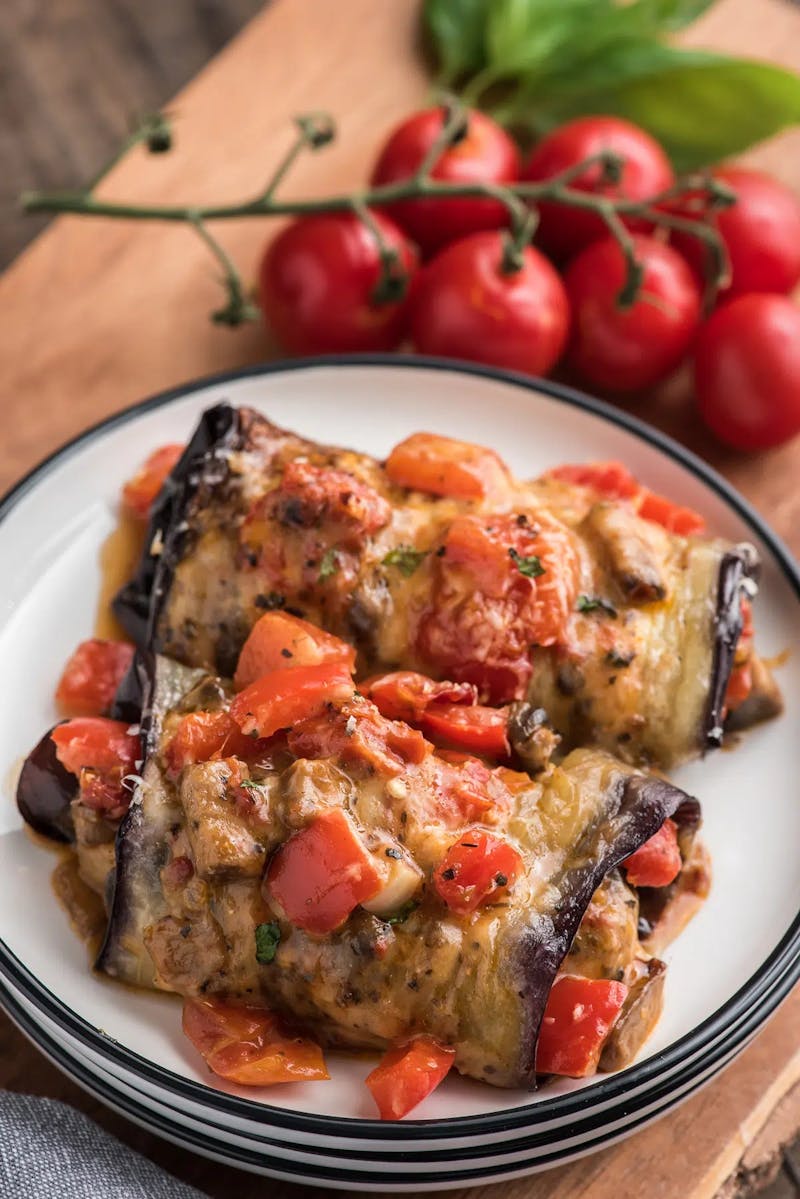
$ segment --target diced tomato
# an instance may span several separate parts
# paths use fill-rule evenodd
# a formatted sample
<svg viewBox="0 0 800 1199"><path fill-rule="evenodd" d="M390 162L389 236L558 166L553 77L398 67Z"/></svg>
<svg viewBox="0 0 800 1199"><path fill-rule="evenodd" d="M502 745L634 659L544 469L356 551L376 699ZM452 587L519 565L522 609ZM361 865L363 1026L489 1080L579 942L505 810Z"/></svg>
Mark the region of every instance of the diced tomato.
<svg viewBox="0 0 800 1199"><path fill-rule="evenodd" d="M366 765L371 770L391 777L403 772L410 766L420 764L433 750L420 732L399 721L391 721L382 716L374 704L363 701L344 704L338 712L326 712L300 722L291 729L287 740L290 751L298 758L318 759L337 756L345 763Z"/></svg>
<svg viewBox="0 0 800 1199"><path fill-rule="evenodd" d="M359 684L359 690L376 705L382 715L390 719L417 723L432 703L461 704L474 704L477 700L477 689L469 683L437 682L420 673L409 671L399 671L373 677Z"/></svg>
<svg viewBox="0 0 800 1199"><path fill-rule="evenodd" d="M358 904L373 897L380 890L383 880L373 858L367 851L351 818L341 808L332 808L323 812L303 829L289 838L273 856L264 883L266 897L276 902L291 923L312 933L324 934L339 928Z"/></svg>
<svg viewBox="0 0 800 1199"><path fill-rule="evenodd" d="M391 517L391 508L388 502L373 488L348 472L328 467L319 467L303 461L292 461L286 467L279 487L272 497L274 516L287 527L310 528L328 522L348 527L354 532L363 535L371 534L388 524Z"/></svg>
<svg viewBox="0 0 800 1199"><path fill-rule="evenodd" d="M556 980L550 992L543 1018L536 1050L536 1072L579 1078L595 1073L605 1041L620 1013L628 993L628 987L621 982L564 975Z"/></svg>
<svg viewBox="0 0 800 1199"><path fill-rule="evenodd" d="M439 818L448 825L460 825L466 820L481 820L487 823L494 823L511 805L512 791L509 785L509 776L522 777L513 772L500 768L491 769L479 759L465 753L438 749L436 756L436 794Z"/></svg>
<svg viewBox="0 0 800 1199"><path fill-rule="evenodd" d="M56 700L63 711L71 715L99 716L109 709L114 699L119 684L130 666L135 648L127 642L96 639L89 639L79 644L67 663L61 676L55 695Z"/></svg>
<svg viewBox="0 0 800 1199"><path fill-rule="evenodd" d="M622 463L615 461L568 464L556 467L546 472L549 477L589 488L610 499L626 499L634 497L640 490L640 484Z"/></svg>
<svg viewBox="0 0 800 1199"><path fill-rule="evenodd" d="M355 669L355 650L340 639L323 631L309 622L282 611L270 611L261 616L251 630L241 650L234 678L237 690L249 686L264 674L297 666L311 666L335 662L351 672Z"/></svg>
<svg viewBox="0 0 800 1199"><path fill-rule="evenodd" d="M300 720L321 714L328 704L341 704L353 695L354 686L350 671L340 663L333 662L310 666L297 666L265 674L237 695L231 705L230 714L245 734L269 737L279 730L289 728Z"/></svg>
<svg viewBox="0 0 800 1199"><path fill-rule="evenodd" d="M140 469L124 486L122 492L122 501L126 509L137 519L146 520L149 516L152 505L167 478L180 458L185 447L178 444L168 444L154 451L146 460Z"/></svg>
<svg viewBox="0 0 800 1199"><path fill-rule="evenodd" d="M185 766L227 756L241 758L252 757L259 747L258 739L245 735L227 711L197 711L184 716L166 747L165 757L169 774L176 778Z"/></svg>
<svg viewBox="0 0 800 1199"><path fill-rule="evenodd" d="M665 497L652 492L644 488L636 505L639 516L663 527L668 531L683 536L690 536L704 533L706 529L706 522L700 514L689 508L674 503Z"/></svg>
<svg viewBox="0 0 800 1199"><path fill-rule="evenodd" d="M448 851L433 876L434 887L442 900L451 910L461 915L469 914L491 899L505 896L506 888L512 884L524 868L520 854L508 841L477 828L467 830Z"/></svg>
<svg viewBox="0 0 800 1199"><path fill-rule="evenodd" d="M506 757L511 753L508 738L508 708L492 708L478 705L467 707L450 704L435 703L427 711L422 720L423 730L435 740L439 739L490 757Z"/></svg>
<svg viewBox="0 0 800 1199"><path fill-rule="evenodd" d="M753 649L754 628L751 602L746 597L742 597L741 606L743 623L735 654L734 666L730 675L725 697L724 706L727 712L733 711L744 703L751 693L753 684L753 676L751 660Z"/></svg>
<svg viewBox="0 0 800 1199"><path fill-rule="evenodd" d="M329 1078L320 1047L311 1040L286 1034L278 1020L270 1011L252 1006L238 1006L219 1000L186 999L183 1010L183 1031L205 1059L212 1071L228 1081L246 1086L265 1086L285 1082L320 1080Z"/></svg>
<svg viewBox="0 0 800 1199"><path fill-rule="evenodd" d="M392 483L436 495L464 499L502 498L510 491L510 478L508 469L496 453L486 448L447 437L428 433L416 433L405 439L392 450L386 462L386 473Z"/></svg>
<svg viewBox="0 0 800 1199"><path fill-rule="evenodd" d="M409 1113L441 1083L451 1068L455 1058L455 1050L440 1044L429 1036L418 1036L406 1044L391 1049L386 1053L377 1067L367 1076L366 1083L372 1094L382 1120L399 1120Z"/></svg>
<svg viewBox="0 0 800 1199"><path fill-rule="evenodd" d="M137 761L141 756L141 745L138 735L128 732L130 727L126 722L116 721L101 717L77 717L55 727L50 736L56 746L56 755L64 767L79 778L83 769L90 769L101 774L109 774L120 769L125 773L133 773Z"/></svg>
<svg viewBox="0 0 800 1199"><path fill-rule="evenodd" d="M622 863L627 875L627 882L634 886L661 887L671 884L680 872L682 865L682 860L677 838L677 827L671 819L667 819L656 833Z"/></svg>

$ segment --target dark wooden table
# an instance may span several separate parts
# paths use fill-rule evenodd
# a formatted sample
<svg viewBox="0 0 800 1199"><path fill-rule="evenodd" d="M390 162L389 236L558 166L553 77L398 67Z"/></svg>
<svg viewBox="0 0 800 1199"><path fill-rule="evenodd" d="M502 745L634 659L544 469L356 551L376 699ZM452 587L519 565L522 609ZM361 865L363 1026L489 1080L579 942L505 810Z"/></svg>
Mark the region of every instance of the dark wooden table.
<svg viewBox="0 0 800 1199"><path fill-rule="evenodd" d="M270 348L258 329L235 335L206 326L203 315L216 297L201 250L190 251L180 233L80 227L68 222L60 225L7 274L0 287L6 320L0 405L8 421L0 447L0 490L68 435L108 412L179 379L264 356ZM116 149L134 115L163 105L263 5L257 0L0 0L0 265L10 262L39 229L38 222L13 213L14 198L22 188L72 186L92 177ZM358 175L385 125L425 96L425 81L412 52L415 0L335 0L342 27L320 30L319 12L335 8L332 0L275 0L275 10L248 35L235 62L228 55L176 105L187 109L180 160L152 180L156 188L198 179L210 193L246 191L273 156L293 108L326 106L345 117L347 139L319 166L300 174L297 186L315 188ZM795 996L755 1044L722 1080L651 1130L568 1171L479 1192L505 1199L640 1199L687 1199L672 1157L678 1144L695 1166L690 1195L706 1197L726 1178L719 1199L750 1192L767 1177L778 1147L800 1126L800 1091L786 1082L778 1108L768 1099L800 1039L800 996ZM297 1189L227 1169L169 1145L104 1108L56 1071L0 1015L0 1087L59 1098L82 1109L127 1143L212 1196L322 1196L331 1192ZM717 47L761 54L800 67L800 21L781 0L723 0L695 36ZM749 463L717 454L715 460L798 547L797 446ZM793 135L759 153L764 164L800 186L800 139ZM231 79L261 96L258 111L229 126L225 110ZM250 264L264 233L241 228L229 233L231 246ZM142 185L137 163L127 163L110 182L122 195ZM702 452L716 452L664 412L655 416ZM785 1169L763 1199L783 1199L799 1194ZM298 60L286 63L274 54L274 26ZM213 171L211 156L230 141L224 172ZM145 300L136 285L141 272L150 272Z"/></svg>

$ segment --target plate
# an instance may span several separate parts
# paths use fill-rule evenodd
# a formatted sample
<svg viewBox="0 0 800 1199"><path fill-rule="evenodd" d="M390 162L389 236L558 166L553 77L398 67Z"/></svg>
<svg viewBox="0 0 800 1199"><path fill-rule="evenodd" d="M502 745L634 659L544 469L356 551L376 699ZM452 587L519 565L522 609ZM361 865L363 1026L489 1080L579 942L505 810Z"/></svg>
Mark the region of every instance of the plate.
<svg viewBox="0 0 800 1199"><path fill-rule="evenodd" d="M753 730L736 746L674 772L675 782L701 798L715 873L711 897L669 952L664 1016L636 1064L619 1074L580 1082L563 1080L536 1093L500 1090L452 1076L407 1120L391 1126L375 1121L363 1080L372 1063L330 1054L332 1082L290 1086L261 1093L209 1082L206 1069L180 1031L179 1007L170 996L132 992L89 974L85 953L51 895L49 880L55 858L25 833L13 801L14 779L21 757L57 717L51 695L61 667L76 643L93 632L101 546L114 527L119 485L159 443L186 440L203 409L223 399L256 407L277 422L308 436L383 455L409 432L424 429L491 445L524 478L562 461L619 457L649 486L703 512L713 533L757 544L765 566L755 617L759 651L769 657L792 645L799 614L800 578L789 554L742 498L700 461L662 435L612 408L551 383L434 360L385 356L272 364L187 385L120 413L63 448L23 481L0 505L0 556L15 567L0 578L0 647L8 680L0 701L0 778L5 780L0 808L0 972L5 1000L28 1030L72 1074L80 1067L146 1119L148 1103L162 1105L179 1127L200 1126L223 1155L233 1134L258 1161L225 1160L275 1173L276 1134L289 1153L300 1153L306 1180L352 1185L321 1173L330 1157L355 1185L403 1159L404 1189L477 1181L542 1167L609 1143L665 1110L702 1084L744 1046L800 974L800 881L792 850L800 841L800 810L785 782L794 774L796 753L788 717ZM791 654L779 677L790 714L800 706L800 664Z"/></svg>

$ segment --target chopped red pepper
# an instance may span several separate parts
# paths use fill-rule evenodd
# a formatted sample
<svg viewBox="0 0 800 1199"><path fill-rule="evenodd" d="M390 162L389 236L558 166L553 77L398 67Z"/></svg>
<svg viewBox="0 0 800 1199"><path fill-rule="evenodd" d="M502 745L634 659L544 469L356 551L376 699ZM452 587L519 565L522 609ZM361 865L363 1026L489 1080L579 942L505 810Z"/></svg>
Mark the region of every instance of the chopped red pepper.
<svg viewBox="0 0 800 1199"><path fill-rule="evenodd" d="M353 695L354 686L350 671L340 663L323 663L311 666L297 666L263 675L237 695L231 705L230 714L245 734L269 737L281 729L289 728L297 722L324 713L328 704L341 704Z"/></svg>
<svg viewBox="0 0 800 1199"><path fill-rule="evenodd" d="M615 461L606 461L581 464L567 464L556 467L546 472L548 476L566 482L589 488L610 499L625 499L634 497L639 491L640 484L622 463Z"/></svg>
<svg viewBox="0 0 800 1199"><path fill-rule="evenodd" d="M130 643L92 638L80 643L68 661L61 676L55 695L56 701L64 712L77 716L100 716L110 708L116 694L119 684L130 666L135 649Z"/></svg>
<svg viewBox="0 0 800 1199"><path fill-rule="evenodd" d="M280 611L271 611L262 615L252 628L241 650L234 678L237 689L243 689L265 674L298 666L311 666L336 663L352 672L355 666L355 650L342 640L293 615Z"/></svg>
<svg viewBox="0 0 800 1199"><path fill-rule="evenodd" d="M636 506L639 516L663 527L668 531L683 536L690 536L704 533L706 529L706 522L700 514L693 510L674 503L665 497L652 492L643 488Z"/></svg>
<svg viewBox="0 0 800 1199"><path fill-rule="evenodd" d="M379 1064L367 1077L366 1082L374 1098L382 1120L399 1120L409 1113L439 1085L452 1067L456 1050L440 1044L429 1036L418 1036L407 1044L389 1049Z"/></svg>
<svg viewBox="0 0 800 1199"><path fill-rule="evenodd" d="M661 887L666 886L673 882L682 869L682 861L677 838L677 827L671 819L667 819L656 833L622 863L627 875L627 881L633 886Z"/></svg>
<svg viewBox="0 0 800 1199"><path fill-rule="evenodd" d="M165 749L165 757L169 774L176 778L187 765L224 757L248 758L254 756L260 747L260 740L245 735L227 711L197 711L184 716Z"/></svg>
<svg viewBox="0 0 800 1199"><path fill-rule="evenodd" d="M505 896L506 890L523 870L522 856L505 840L476 827L467 830L448 851L433 876L434 887L442 900L451 910L461 915L469 914L488 901Z"/></svg>
<svg viewBox="0 0 800 1199"><path fill-rule="evenodd" d="M536 1072L579 1078L595 1073L605 1041L618 1017L630 989L621 982L565 975L556 979L550 993L543 1017L536 1050Z"/></svg>
<svg viewBox="0 0 800 1199"><path fill-rule="evenodd" d="M359 684L359 690L376 705L382 715L390 719L418 723L432 703L461 704L474 704L477 700L477 689L469 683L457 683L445 681L435 681L424 675L413 671L398 671L373 677Z"/></svg>
<svg viewBox="0 0 800 1199"><path fill-rule="evenodd" d="M273 1012L252 1006L239 1006L219 1000L186 999L183 1010L183 1031L204 1058L212 1071L228 1081L247 1086L263 1086L286 1082L319 1080L329 1078L320 1047L313 1041L286 1033Z"/></svg>
<svg viewBox="0 0 800 1199"><path fill-rule="evenodd" d="M477 690L471 683L438 682L413 671L401 671L375 677L360 685L360 690L373 701L384 716L417 725L434 740L441 739L453 745L491 756L507 756L510 752L507 734L507 708L497 709L477 705Z"/></svg>
<svg viewBox="0 0 800 1199"><path fill-rule="evenodd" d="M359 904L373 897L380 890L383 880L373 858L367 851L351 818L341 808L331 808L323 812L303 829L290 837L273 856L264 883L265 896L278 904L290 923L313 933L323 934L338 928Z"/></svg>
<svg viewBox="0 0 800 1199"><path fill-rule="evenodd" d="M510 477L506 466L495 452L481 446L430 433L416 433L405 439L392 450L386 463L386 472L391 482L397 485L422 491L430 494L461 499L482 499L502 496L509 491Z"/></svg>
<svg viewBox="0 0 800 1199"><path fill-rule="evenodd" d="M123 505L135 517L140 520L147 520L153 503L163 486L166 479L180 458L185 447L177 444L168 444L152 452L137 473L124 485L122 492Z"/></svg>
<svg viewBox="0 0 800 1199"><path fill-rule="evenodd" d="M478 705L467 707L451 704L435 703L427 711L422 719L422 728L427 735L435 740L443 740L457 746L491 757L506 757L511 753L508 738L508 708L492 708Z"/></svg>
<svg viewBox="0 0 800 1199"><path fill-rule="evenodd" d="M405 772L410 765L419 765L432 751L432 747L419 731L402 722L387 720L373 704L362 700L344 704L338 712L332 713L327 711L300 722L293 727L288 736L288 747L296 757L315 759L338 756L346 763L365 765L371 769L389 777Z"/></svg>

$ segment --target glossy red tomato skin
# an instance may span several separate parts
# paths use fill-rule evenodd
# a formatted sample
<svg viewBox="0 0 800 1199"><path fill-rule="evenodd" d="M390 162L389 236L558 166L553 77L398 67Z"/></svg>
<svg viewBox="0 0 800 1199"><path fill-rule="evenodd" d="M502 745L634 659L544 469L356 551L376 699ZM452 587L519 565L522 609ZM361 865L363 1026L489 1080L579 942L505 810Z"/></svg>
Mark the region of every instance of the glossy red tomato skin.
<svg viewBox="0 0 800 1199"><path fill-rule="evenodd" d="M444 245L480 230L499 228L508 224L506 207L495 200L467 197L448 199L420 199L396 202L387 208L393 218L428 256ZM466 184L478 182L511 183L519 179L520 157L516 145L506 132L490 118L475 110L468 110L466 135L442 155L432 172L433 177L442 181ZM371 183L376 186L394 183L412 176L424 159L442 128L444 116L442 107L436 107L413 114L392 132L380 153L372 172Z"/></svg>
<svg viewBox="0 0 800 1199"><path fill-rule="evenodd" d="M618 393L639 391L656 383L676 367L691 348L701 317L701 296L699 286L685 260L673 248L645 235L634 237L636 255L644 269L642 294L633 306L623 311L616 302L625 280L625 261L620 247L612 236L593 243L571 262L565 274L565 285L573 311L572 333L566 361L584 382L600 390Z"/></svg>
<svg viewBox="0 0 800 1199"><path fill-rule="evenodd" d="M394 349L405 334L405 297L396 302L376 304L372 296L381 276L377 243L366 225L352 213L326 213L295 219L267 246L260 266L260 302L266 323L287 351L298 354L374 351ZM372 213L388 245L398 252L400 263L411 278L416 266L416 253L395 223L384 215Z"/></svg>
<svg viewBox="0 0 800 1199"><path fill-rule="evenodd" d="M750 451L770 448L781 444L800 432L800 309L787 297L755 294L736 298L713 314L700 331L694 357L695 389L701 416L720 440L736 449Z"/></svg>
<svg viewBox="0 0 800 1199"><path fill-rule="evenodd" d="M608 148L625 160L619 184L600 185L601 168L591 168L569 185L579 190L620 196L634 200L645 200L662 192L674 184L674 173L667 157L660 145L643 130L627 121L611 116L590 116L575 119L552 131L535 146L521 174L523 180L535 182L551 178ZM538 206L540 219L535 241L558 262L566 260L592 242L606 235L607 229L601 219L591 212L545 202Z"/></svg>
<svg viewBox="0 0 800 1199"><path fill-rule="evenodd" d="M800 282L800 199L778 180L762 172L732 166L717 169L713 175L736 193L737 202L714 216L712 221L726 245L732 282L719 294L723 303L742 294L755 292L787 294ZM702 244L689 234L673 233L670 242L683 254L698 277L703 278L704 256Z"/></svg>
<svg viewBox="0 0 800 1199"><path fill-rule="evenodd" d="M522 270L511 273L502 272L503 235L495 231L476 233L443 249L419 274L410 298L411 337L419 352L487 363L536 375L546 375L561 357L569 330L569 306L563 285L553 266L532 246L524 249Z"/></svg>

